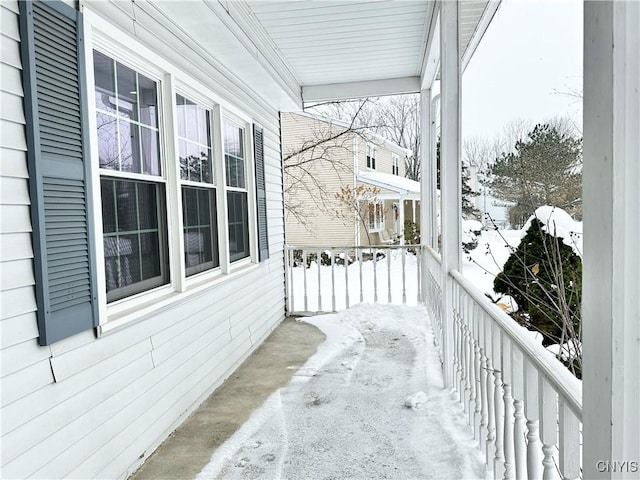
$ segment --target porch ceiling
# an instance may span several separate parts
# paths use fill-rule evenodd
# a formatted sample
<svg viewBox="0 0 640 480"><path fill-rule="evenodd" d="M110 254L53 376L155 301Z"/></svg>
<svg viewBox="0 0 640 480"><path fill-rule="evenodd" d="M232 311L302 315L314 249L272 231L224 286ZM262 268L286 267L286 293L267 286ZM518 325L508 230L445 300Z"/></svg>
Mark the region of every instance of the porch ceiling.
<svg viewBox="0 0 640 480"><path fill-rule="evenodd" d="M436 33L437 4L432 0L399 1L389 0L365 1L361 0L301 1L268 2L257 0L249 0L247 4L255 20L254 25L266 37L302 88L304 102L330 99L339 90L344 95L361 96L419 92L428 57L427 46ZM461 46L463 64L467 63L486 27L482 17L492 17L499 2L484 0L462 0L460 4L461 12Z"/></svg>
<svg viewBox="0 0 640 480"><path fill-rule="evenodd" d="M302 102L417 92L434 78L438 62L438 4L433 0L332 0L276 1L252 0L203 0L188 2L169 0L82 0L82 4L112 19L120 28L155 43L159 40L171 45L185 44L187 58L176 59L187 63L204 61L222 72L232 82L245 84L279 110L300 110ZM500 0L460 0L462 64L466 65L499 5Z"/></svg>

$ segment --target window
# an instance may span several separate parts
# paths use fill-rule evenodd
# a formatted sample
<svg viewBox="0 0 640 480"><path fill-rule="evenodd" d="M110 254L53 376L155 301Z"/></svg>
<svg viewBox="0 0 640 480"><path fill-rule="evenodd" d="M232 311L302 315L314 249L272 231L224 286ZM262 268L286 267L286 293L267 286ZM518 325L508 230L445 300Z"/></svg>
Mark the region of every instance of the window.
<svg viewBox="0 0 640 480"><path fill-rule="evenodd" d="M185 270L188 276L219 266L217 227L216 193L212 160L211 124L212 112L204 107L178 94L176 100L177 127L182 200Z"/></svg>
<svg viewBox="0 0 640 480"><path fill-rule="evenodd" d="M107 300L111 302L167 283L169 278L165 198L165 183L161 176L158 117L158 86L157 82L94 50L94 64L97 132L103 224L103 237Z"/></svg>
<svg viewBox="0 0 640 480"><path fill-rule="evenodd" d="M245 157L245 132L243 128L228 120L224 121L224 141L227 205L229 253L230 261L233 262L250 256L249 241L248 210L248 194L246 186Z"/></svg>
<svg viewBox="0 0 640 480"><path fill-rule="evenodd" d="M392 154L392 174L395 175L399 175L399 159L398 155L394 154Z"/></svg>
<svg viewBox="0 0 640 480"><path fill-rule="evenodd" d="M383 202L368 202L368 225L369 231L379 231L384 229L384 206Z"/></svg>
<svg viewBox="0 0 640 480"><path fill-rule="evenodd" d="M367 168L374 169L376 169L376 146L370 143L367 144L366 157L366 164Z"/></svg>

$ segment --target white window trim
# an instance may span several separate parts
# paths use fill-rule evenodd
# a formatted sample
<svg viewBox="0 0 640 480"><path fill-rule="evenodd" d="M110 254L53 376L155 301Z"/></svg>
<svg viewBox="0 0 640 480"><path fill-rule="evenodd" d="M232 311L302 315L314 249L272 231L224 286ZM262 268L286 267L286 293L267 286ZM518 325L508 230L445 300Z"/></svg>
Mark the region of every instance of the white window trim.
<svg viewBox="0 0 640 480"><path fill-rule="evenodd" d="M377 170L377 146L371 142L367 142L365 150L365 167L369 170ZM373 162L372 162L374 166L372 167L369 166L367 160L369 157L373 158ZM371 151L372 155L368 155Z"/></svg>
<svg viewBox="0 0 640 480"><path fill-rule="evenodd" d="M93 215L96 232L94 245L97 262L97 277L99 324L97 331L100 336L141 320L172 304L257 268L258 260L255 185L255 161L253 149L252 118L236 107L227 103L214 92L89 9L83 8L88 112L89 146L92 161L89 167L93 202ZM169 261L169 283L107 304L104 253L102 238L102 210L100 188L101 169L92 160L98 158L96 133L95 82L93 67L93 49L100 51L158 82L158 123L161 161L160 176L153 176L109 171L107 175L145 180L162 181L165 185L165 200L167 208L167 237ZM212 110L212 153L218 224L218 243L220 266L188 277L185 271L181 184L177 162L178 143L175 104L175 93L184 95ZM229 264L228 254L228 228L222 127L225 118L245 128L245 163L250 256Z"/></svg>
<svg viewBox="0 0 640 480"><path fill-rule="evenodd" d="M367 221L368 229L370 233L374 233L379 232L385 229L385 218L384 205L384 201L380 200L372 200L367 203ZM374 226L370 227L368 215L369 211L369 205L374 205ZM380 204L380 217L379 222L375 222L375 206Z"/></svg>

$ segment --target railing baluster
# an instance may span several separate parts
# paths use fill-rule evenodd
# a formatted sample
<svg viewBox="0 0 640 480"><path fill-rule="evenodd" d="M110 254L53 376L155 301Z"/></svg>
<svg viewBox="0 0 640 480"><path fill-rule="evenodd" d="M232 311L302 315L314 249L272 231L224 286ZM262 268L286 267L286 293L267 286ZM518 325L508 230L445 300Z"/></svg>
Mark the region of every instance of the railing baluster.
<svg viewBox="0 0 640 480"><path fill-rule="evenodd" d="M541 424L540 427L542 446L543 458L542 462L543 466L543 480L554 480L560 477L558 475L556 457L557 430L558 426L557 397L556 393L548 382L544 377L540 376L539 387L539 397L541 418L540 419Z"/></svg>
<svg viewBox="0 0 640 480"><path fill-rule="evenodd" d="M402 305L406 304L406 275L405 271L406 257L406 250L402 249L400 250L402 261Z"/></svg>
<svg viewBox="0 0 640 480"><path fill-rule="evenodd" d="M360 302L361 304L364 300L363 293L363 276L362 272L363 256L364 250L360 249L357 249L358 256L359 270L359 294Z"/></svg>
<svg viewBox="0 0 640 480"><path fill-rule="evenodd" d="M349 308L350 304L349 299L349 291L348 272L349 258L347 250L345 249L343 253L344 255L343 262L344 260L345 284L345 292L346 308Z"/></svg>
<svg viewBox="0 0 640 480"><path fill-rule="evenodd" d="M322 311L322 302L321 293L322 289L321 276L321 251L317 249L316 254L316 260L318 271L317 278L318 276L318 306L317 310L321 312Z"/></svg>
<svg viewBox="0 0 640 480"><path fill-rule="evenodd" d="M471 299L466 295L464 295L464 323L465 329L464 350L465 360L464 367L465 389L465 411L470 414L472 407L471 403L472 393L471 391L473 366L472 361L472 341L470 325L471 327L471 316L470 312L471 306Z"/></svg>
<svg viewBox="0 0 640 480"><path fill-rule="evenodd" d="M560 438L559 444L560 452L560 467L562 478L569 480L580 479L580 460L581 456L580 447L580 423L564 399L561 398L559 404L560 411L559 414L559 420L560 424L559 428Z"/></svg>
<svg viewBox="0 0 640 480"><path fill-rule="evenodd" d="M388 303L390 304L392 303L391 282L391 254L390 256L391 250L387 249L388 254L387 255L387 276L388 298Z"/></svg>
<svg viewBox="0 0 640 480"><path fill-rule="evenodd" d="M492 471L494 471L493 462L495 455L495 433L496 431L494 391L495 393L495 374L493 360L493 342L492 323L488 319L485 324L485 337L487 365L486 387L487 399L488 421L486 449L486 465ZM494 476L495 479L495 471Z"/></svg>
<svg viewBox="0 0 640 480"><path fill-rule="evenodd" d="M422 250L420 246L416 246L416 265L417 277L416 281L417 293L417 303L419 304L425 300L422 297L422 287L421 270L422 254Z"/></svg>
<svg viewBox="0 0 640 480"><path fill-rule="evenodd" d="M373 248L374 254L373 259L374 281L374 303L378 302L377 281L377 248Z"/></svg>
<svg viewBox="0 0 640 480"><path fill-rule="evenodd" d="M511 366L512 374L512 393L514 400L514 428L513 432L514 448L515 475L518 480L527 478L526 449L525 423L523 397L524 399L524 372L523 355L519 348L512 344Z"/></svg>
<svg viewBox="0 0 640 480"><path fill-rule="evenodd" d="M307 279L307 259L306 250L302 249L302 254L303 266L302 264L304 281L303 280L304 288L304 311L307 312L308 310L308 302Z"/></svg>
<svg viewBox="0 0 640 480"><path fill-rule="evenodd" d="M334 256L333 249L329 249L329 255L331 267L332 290L332 311L336 312L336 305L335 282L335 260Z"/></svg>
<svg viewBox="0 0 640 480"><path fill-rule="evenodd" d="M539 375L538 371L535 367L528 359L524 359L525 375L525 416L527 420L527 470L528 478L534 480L542 477L542 463L541 444L539 438L539 421L540 415L539 390Z"/></svg>
<svg viewBox="0 0 640 480"><path fill-rule="evenodd" d="M494 475L499 478L504 477L504 453L503 449L504 429L504 406L502 382L501 361L501 332L499 328L495 328L492 336L493 350L494 376L494 392L495 414L495 445L494 468Z"/></svg>
<svg viewBox="0 0 640 480"><path fill-rule="evenodd" d="M504 478L510 480L514 478L514 443L513 445L514 427L513 423L514 417L512 389L512 362L511 341L505 334L502 337L502 366L504 399L504 433L503 437L504 465L505 469Z"/></svg>

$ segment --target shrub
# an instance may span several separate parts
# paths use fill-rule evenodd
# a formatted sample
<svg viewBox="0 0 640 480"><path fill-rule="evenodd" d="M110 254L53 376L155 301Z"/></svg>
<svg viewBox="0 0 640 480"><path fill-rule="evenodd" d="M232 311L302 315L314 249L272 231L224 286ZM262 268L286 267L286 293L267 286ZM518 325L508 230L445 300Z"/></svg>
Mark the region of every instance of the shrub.
<svg viewBox="0 0 640 480"><path fill-rule="evenodd" d="M570 246L565 245L562 238L551 235L543 231L544 224L534 217L531 224L516 250L511 255L505 264L501 273L497 275L494 281L494 292L513 296L520 308L519 316L513 317L525 326L540 332L544 336L543 345L572 343L578 352L580 347L582 267L581 259ZM573 372L579 374L579 365L569 365Z"/></svg>

